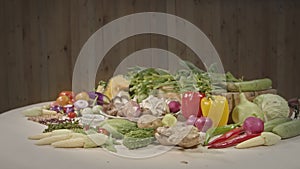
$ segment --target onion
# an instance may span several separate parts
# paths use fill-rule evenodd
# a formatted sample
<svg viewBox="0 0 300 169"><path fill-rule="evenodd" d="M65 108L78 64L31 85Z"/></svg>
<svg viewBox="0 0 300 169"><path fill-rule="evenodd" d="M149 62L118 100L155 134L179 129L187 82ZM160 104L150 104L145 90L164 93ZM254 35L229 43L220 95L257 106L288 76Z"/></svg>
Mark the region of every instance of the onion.
<svg viewBox="0 0 300 169"><path fill-rule="evenodd" d="M82 109L88 107L89 103L85 100L77 100L74 104L75 107L79 109Z"/></svg>
<svg viewBox="0 0 300 169"><path fill-rule="evenodd" d="M181 105L179 101L173 101L175 100L171 101L168 103L168 105L170 112L175 113L179 111L181 107Z"/></svg>
<svg viewBox="0 0 300 169"><path fill-rule="evenodd" d="M198 128L199 131L205 132L210 128L211 128L213 123L211 119L207 117L203 117L203 116L201 117L196 120L194 125Z"/></svg>
<svg viewBox="0 0 300 169"><path fill-rule="evenodd" d="M194 125L196 120L197 120L197 117L194 115L190 115L187 120L186 123L188 125Z"/></svg>
<svg viewBox="0 0 300 169"><path fill-rule="evenodd" d="M264 131L264 123L260 118L254 117L247 117L244 122L243 125L244 130L249 133L254 133L252 134L260 133Z"/></svg>

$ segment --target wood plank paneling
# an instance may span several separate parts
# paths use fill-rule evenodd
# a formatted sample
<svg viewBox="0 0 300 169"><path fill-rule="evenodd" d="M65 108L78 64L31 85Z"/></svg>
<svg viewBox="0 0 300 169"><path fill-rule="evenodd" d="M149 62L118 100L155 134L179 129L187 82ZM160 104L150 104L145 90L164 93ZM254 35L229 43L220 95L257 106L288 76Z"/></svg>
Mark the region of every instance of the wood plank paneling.
<svg viewBox="0 0 300 169"><path fill-rule="evenodd" d="M249 79L264 77L270 77L279 94L287 98L300 96L300 79L298 67L300 60L300 49L298 45L300 41L300 1L294 0L268 0L264 1L254 0L229 0L225 1L219 0L98 0L48 0L44 1L34 0L2 0L0 4L0 68L0 89L1 93L0 102L0 112L28 104L54 99L59 91L71 89L71 81L74 64L82 46L93 33L104 25L122 16L139 12L164 12L176 15L185 19L194 24L206 34L218 52L226 71L229 71L238 76L243 76ZM184 59L191 60L197 65L203 68L203 64L191 49L184 44L174 39L163 36L146 34L147 35L139 35L125 39L113 47L105 57L97 73L97 80L108 80L120 62L127 56L138 50L149 48L161 48L172 52ZM136 59L136 64L150 63L155 64L174 64L170 57L162 60L155 60L150 57ZM113 36L116 32L111 31L109 36Z"/></svg>
<svg viewBox="0 0 300 169"><path fill-rule="evenodd" d="M6 4L6 1L0 1L0 22L1 20L0 29L0 37L4 40L0 40L0 66L1 68L0 73L0 77L1 81L0 86L2 95L0 98L0 105L1 109L0 112L8 109L12 107L13 106L9 106L8 100L8 85L7 80L8 82L9 71L5 69L7 69L7 58L8 53L7 50L7 46L8 46L6 41L8 38L7 39L8 27L8 20L4 19L9 16L8 15Z"/></svg>

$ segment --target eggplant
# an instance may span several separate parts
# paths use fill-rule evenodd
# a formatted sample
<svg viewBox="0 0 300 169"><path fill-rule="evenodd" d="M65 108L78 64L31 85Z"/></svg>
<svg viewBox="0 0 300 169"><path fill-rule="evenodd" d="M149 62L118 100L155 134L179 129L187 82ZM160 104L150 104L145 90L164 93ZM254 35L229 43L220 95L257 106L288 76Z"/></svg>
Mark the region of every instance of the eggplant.
<svg viewBox="0 0 300 169"><path fill-rule="evenodd" d="M90 98L90 99L95 100L97 97L97 105L99 105L108 104L110 101L110 99L105 95L101 93L93 91L89 92L88 93L88 94Z"/></svg>

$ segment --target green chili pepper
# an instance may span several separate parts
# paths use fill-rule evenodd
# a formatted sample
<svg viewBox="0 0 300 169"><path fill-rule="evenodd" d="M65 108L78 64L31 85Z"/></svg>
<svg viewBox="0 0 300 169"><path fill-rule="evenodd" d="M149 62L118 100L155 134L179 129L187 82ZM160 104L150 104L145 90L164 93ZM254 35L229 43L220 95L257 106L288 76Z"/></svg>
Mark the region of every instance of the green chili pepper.
<svg viewBox="0 0 300 169"><path fill-rule="evenodd" d="M241 125L239 124L241 123L236 123L238 124L231 124L223 126L216 127L208 129L206 133L206 137L205 140L204 145L207 145L211 138L218 135L223 134Z"/></svg>

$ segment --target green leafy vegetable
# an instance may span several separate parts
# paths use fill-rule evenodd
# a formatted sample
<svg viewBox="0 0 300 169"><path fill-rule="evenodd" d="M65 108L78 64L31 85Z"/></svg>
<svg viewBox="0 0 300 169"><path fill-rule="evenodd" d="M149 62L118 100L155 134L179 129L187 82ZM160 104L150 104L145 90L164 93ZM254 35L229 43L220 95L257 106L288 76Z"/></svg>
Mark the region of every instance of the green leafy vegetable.
<svg viewBox="0 0 300 169"><path fill-rule="evenodd" d="M129 149L135 149L147 146L153 142L155 140L154 135L154 129L138 129L136 130L128 132L130 133L125 134L123 141L123 145Z"/></svg>
<svg viewBox="0 0 300 169"><path fill-rule="evenodd" d="M62 123L53 124L51 123L47 125L48 127L43 131L44 133L54 131L52 130L65 129L77 130L82 129L82 126L80 125L78 120L74 121L66 121Z"/></svg>
<svg viewBox="0 0 300 169"><path fill-rule="evenodd" d="M179 92L179 88L178 83L171 74L167 71L162 69L154 68L146 68L137 72L129 73L131 76L130 80L129 91L131 98L136 98L138 102L140 102L146 98L153 92L160 89L164 90L164 92ZM168 88L163 88L163 87L167 87Z"/></svg>
<svg viewBox="0 0 300 169"><path fill-rule="evenodd" d="M252 101L256 104L262 109L265 115L265 121L268 121L276 118L283 117L287 117L289 116L290 108L289 110L288 102L282 97L278 95L274 94L263 94L258 96Z"/></svg>

